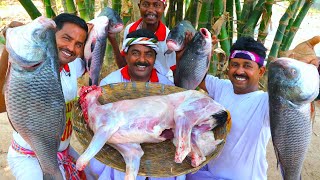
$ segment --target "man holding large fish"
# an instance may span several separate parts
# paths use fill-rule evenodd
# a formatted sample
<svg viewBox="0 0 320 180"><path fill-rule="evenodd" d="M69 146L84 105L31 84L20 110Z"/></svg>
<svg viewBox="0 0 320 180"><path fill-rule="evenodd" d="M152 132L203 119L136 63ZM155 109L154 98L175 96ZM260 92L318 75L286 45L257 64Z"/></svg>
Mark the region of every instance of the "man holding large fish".
<svg viewBox="0 0 320 180"><path fill-rule="evenodd" d="M277 85L279 92L282 87L281 92L287 92L287 96L281 102L291 98L291 102L298 105L293 105L294 112L305 117L300 119L286 116L280 124L278 116L283 116L286 106L282 106L282 112L279 106L275 106L279 93L276 91L270 91L273 95L268 95L268 93L259 90L259 80L265 72L264 60L266 56L266 48L260 43L249 37L240 37L231 48L231 54L229 59L228 72L229 80L223 80L208 74L198 87L208 92L211 97L230 111L232 119L232 127L230 132L226 139L226 143L220 155L194 174L188 174L186 178L191 180L204 179L267 179L267 170L266 147L270 137L270 122L274 124L271 128L271 132L276 133L273 137L274 146L281 166L284 179L299 179L301 174L301 169L307 146L310 134L300 137L301 144L297 145L291 144L283 141L284 136L290 137L294 130L303 129L310 126L310 102L314 100L319 91L319 77L317 73L317 69L312 65L303 63L287 58L273 62L270 66L280 67L269 70L269 74L280 74L274 78L270 79L269 85L272 86L280 82L288 82L290 89L283 85ZM284 152L286 148L298 149L294 154L300 160L294 160L293 151ZM295 121L293 124L284 121L284 119ZM273 98L275 103L269 102L269 98ZM304 107L304 110L300 110L300 105ZM269 108L272 113L269 118ZM280 133L286 131L286 135ZM215 35L212 39L216 40ZM295 124L301 124L296 127Z"/></svg>
<svg viewBox="0 0 320 180"><path fill-rule="evenodd" d="M124 31L124 39L130 33L138 29L146 29L152 32L157 36L158 42L159 50L156 57L155 68L158 72L166 77L173 82L173 72L175 69L176 59L180 59L182 52L165 53L168 49L166 42L166 39L170 31L162 22L161 19L166 7L167 7L166 0L140 0L139 6L141 18L137 21L128 25ZM126 63L124 53L119 51L119 46L117 41L113 33L109 33L108 38L113 48L116 62L119 68L125 67ZM187 39L191 37L191 33L188 33Z"/></svg>
<svg viewBox="0 0 320 180"><path fill-rule="evenodd" d="M156 82L169 85L173 85L174 84L170 81L163 75L159 73L153 68L156 59L156 55L158 52L158 46L157 37L150 31L146 29L139 29L128 34L123 44L122 50L125 54L125 58L127 62L126 66L116 71L109 74L108 76L101 80L100 85L101 86L108 84L124 82L136 81L141 82ZM90 160L90 167L94 167L95 171L102 172L99 177L99 179L106 179L121 180L125 178L125 173L119 171L107 166L96 160ZM168 179L166 180L175 179L181 180L185 179L185 175L180 176L168 178L157 178L149 177L150 180L160 179ZM146 179L146 177L138 176L137 179L141 180Z"/></svg>
<svg viewBox="0 0 320 180"><path fill-rule="evenodd" d="M54 21L41 17L32 22L29 26L32 27L32 24L37 24L49 23L47 29L51 29L56 27L55 38L57 50L54 61L59 60L60 72L59 80L62 88L65 106L59 110L65 110L63 118L65 125L59 135L60 139L56 142L61 145L58 148L59 168L62 175L55 175L54 179L69 178L84 178L84 174L77 171L73 168L74 158L78 158L78 154L69 146L70 142L72 129L71 120L71 111L74 99L77 97L77 78L84 73L84 65L81 59L77 58L82 56L84 46L88 31L88 28L84 20L74 15L63 13L54 18ZM7 159L11 170L14 176L18 179L37 179L48 178L48 176L43 176L45 163L40 165L38 159L39 158L33 150L34 145L29 144L30 140L26 141L18 132L14 131L12 144L9 148ZM8 50L10 50L10 57L17 57L13 55L19 50L23 49L26 53L20 55L28 54L27 52L32 50L32 48L37 48L37 44L31 44L36 40L43 38L44 33L40 31L46 32L46 29L35 30L30 32L30 36L26 36L22 31L26 31L22 25L20 30L12 31L10 28L7 33L7 42L11 42ZM6 105L10 120L16 119L10 116L10 112L18 113L19 108L13 108L16 106L11 104L10 93L14 93L15 91L8 89L6 91ZM54 131L58 132L58 129L54 129L52 122L46 122L45 113L40 116L35 115L32 117L33 121L40 120L45 124L49 124ZM20 41L25 39L30 43L27 51L21 47L17 47ZM40 110L41 104L29 104L27 108L31 112ZM11 83L12 79L10 74L14 71L11 69L8 75L9 77L7 84L7 88L12 87ZM5 49L1 60L3 64L7 64L6 53ZM47 44L53 43L52 51L54 56L55 43L54 40L47 40ZM34 98L41 98L50 95L48 94L38 94L39 96ZM34 133L34 140L43 135ZM40 154L47 154L44 150L40 146ZM30 69L40 66L42 64L34 64ZM25 93L33 93L23 91L15 96ZM14 126L15 130L19 129L19 124ZM13 66L11 62L15 62L15 60L10 60L10 66ZM17 104L23 99L16 99ZM54 159L52 162L46 162L47 164L54 163ZM40 130L44 133L46 129ZM2 71L1 75L6 74ZM54 94L55 89L51 90ZM60 106L54 106L53 109ZM51 117L55 119L60 117ZM37 56L34 56L36 61Z"/></svg>

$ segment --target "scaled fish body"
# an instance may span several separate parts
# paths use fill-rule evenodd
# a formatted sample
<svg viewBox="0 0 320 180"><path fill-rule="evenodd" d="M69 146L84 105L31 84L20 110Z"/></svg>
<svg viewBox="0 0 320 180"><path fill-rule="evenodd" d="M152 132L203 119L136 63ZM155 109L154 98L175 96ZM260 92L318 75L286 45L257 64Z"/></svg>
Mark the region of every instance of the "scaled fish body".
<svg viewBox="0 0 320 180"><path fill-rule="evenodd" d="M304 160L310 143L312 131L312 125L310 116L311 112L311 103L317 96L319 92L319 76L315 66L289 58L280 58L275 61L270 63L269 67L268 78L269 107L270 111L270 123L272 139L276 155L281 168L282 174L285 180L296 180L300 179Z"/></svg>
<svg viewBox="0 0 320 180"><path fill-rule="evenodd" d="M208 70L210 61L212 48L212 44L211 33L205 28L201 28L195 35L192 40L188 44L185 51L182 56L177 66L174 77L175 81L175 85L187 89L194 89L200 84Z"/></svg>
<svg viewBox="0 0 320 180"><path fill-rule="evenodd" d="M38 159L44 175L44 179L63 179L62 175L59 169L57 154L61 138L65 125L65 103L61 86L60 79L58 59L55 40L55 34L54 29L56 25L52 20L42 17L40 17L29 24L7 30L7 36L6 47L10 55L9 59L10 65L5 93L6 105L9 119L13 127L31 147Z"/></svg>
<svg viewBox="0 0 320 180"><path fill-rule="evenodd" d="M98 85L99 83L100 72L102 67L104 57L106 49L106 45L108 33L116 33L120 32L123 28L123 23L120 17L112 8L106 7L101 12L97 17L87 23L94 25L89 34L88 39L85 45L84 55L86 62L86 68L89 73L90 78L89 83L91 85Z"/></svg>

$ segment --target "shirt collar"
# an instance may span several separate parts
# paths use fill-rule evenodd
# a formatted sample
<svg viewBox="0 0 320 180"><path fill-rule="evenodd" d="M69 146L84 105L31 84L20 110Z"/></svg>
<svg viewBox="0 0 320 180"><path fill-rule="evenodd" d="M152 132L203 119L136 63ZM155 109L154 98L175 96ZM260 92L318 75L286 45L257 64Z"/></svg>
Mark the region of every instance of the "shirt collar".
<svg viewBox="0 0 320 180"><path fill-rule="evenodd" d="M166 27L162 22L161 20L159 23L159 24L158 28L155 33L155 34L158 39L158 41L164 41L166 37ZM129 33L133 32L133 31L137 30L142 21L142 18L141 18L133 24L129 29Z"/></svg>
<svg viewBox="0 0 320 180"><path fill-rule="evenodd" d="M127 65L121 69L121 75L122 75L124 79L131 81L131 78L129 74L128 65ZM153 68L151 73L150 80L148 81L153 82L159 82L158 76L156 70Z"/></svg>

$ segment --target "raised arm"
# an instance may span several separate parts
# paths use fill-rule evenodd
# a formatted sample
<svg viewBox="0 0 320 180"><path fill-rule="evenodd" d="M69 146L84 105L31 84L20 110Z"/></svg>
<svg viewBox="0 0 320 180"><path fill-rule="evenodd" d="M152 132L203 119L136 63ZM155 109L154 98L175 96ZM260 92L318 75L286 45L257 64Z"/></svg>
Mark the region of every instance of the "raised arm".
<svg viewBox="0 0 320 180"><path fill-rule="evenodd" d="M0 62L0 94L0 113L5 112L6 110L6 108L4 98L4 86L6 77L6 73L8 68L8 53L4 46L4 48L1 55Z"/></svg>
<svg viewBox="0 0 320 180"><path fill-rule="evenodd" d="M121 55L119 48L118 42L117 42L116 38L116 34L112 33L109 33L108 36L109 41L113 49L113 51L116 63L118 67L118 68L122 68L123 67L127 64L125 58L122 56Z"/></svg>

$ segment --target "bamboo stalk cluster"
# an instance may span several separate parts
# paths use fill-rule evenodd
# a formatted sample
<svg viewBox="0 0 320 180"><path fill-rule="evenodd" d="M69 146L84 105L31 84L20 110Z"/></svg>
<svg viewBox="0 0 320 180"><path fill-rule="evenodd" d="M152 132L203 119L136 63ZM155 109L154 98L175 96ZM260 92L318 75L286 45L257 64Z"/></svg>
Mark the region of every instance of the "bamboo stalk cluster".
<svg viewBox="0 0 320 180"><path fill-rule="evenodd" d="M225 16L225 21L221 27L221 29L217 35L220 41L218 47L222 48L227 58L229 55L230 48L235 38L243 36L250 36L255 38L264 44L268 34L271 21L272 11L272 7L278 3L274 0L218 0L167 0L167 7L166 12L163 17L163 21L170 29L182 20L188 20L198 29L204 27L211 31L214 35L213 25L221 16ZM59 11L58 7L62 7L62 11L78 15L87 21L95 17L95 13L100 11L105 6L111 7L117 11L122 17L125 25L134 21L140 18L140 13L137 5L141 0L102 0L98 1L92 0L43 0L46 17L54 17ZM280 19L278 28L270 51L267 58L268 63L278 57L280 52L288 50L301 23L315 0L290 0L284 14ZM19 0L30 16L33 19L41 15L37 7L33 4L31 0ZM214 55L212 61L213 64L217 64L222 60L218 58L220 55ZM107 56L112 56L111 48L107 45ZM211 68L210 73L215 74L217 69Z"/></svg>

